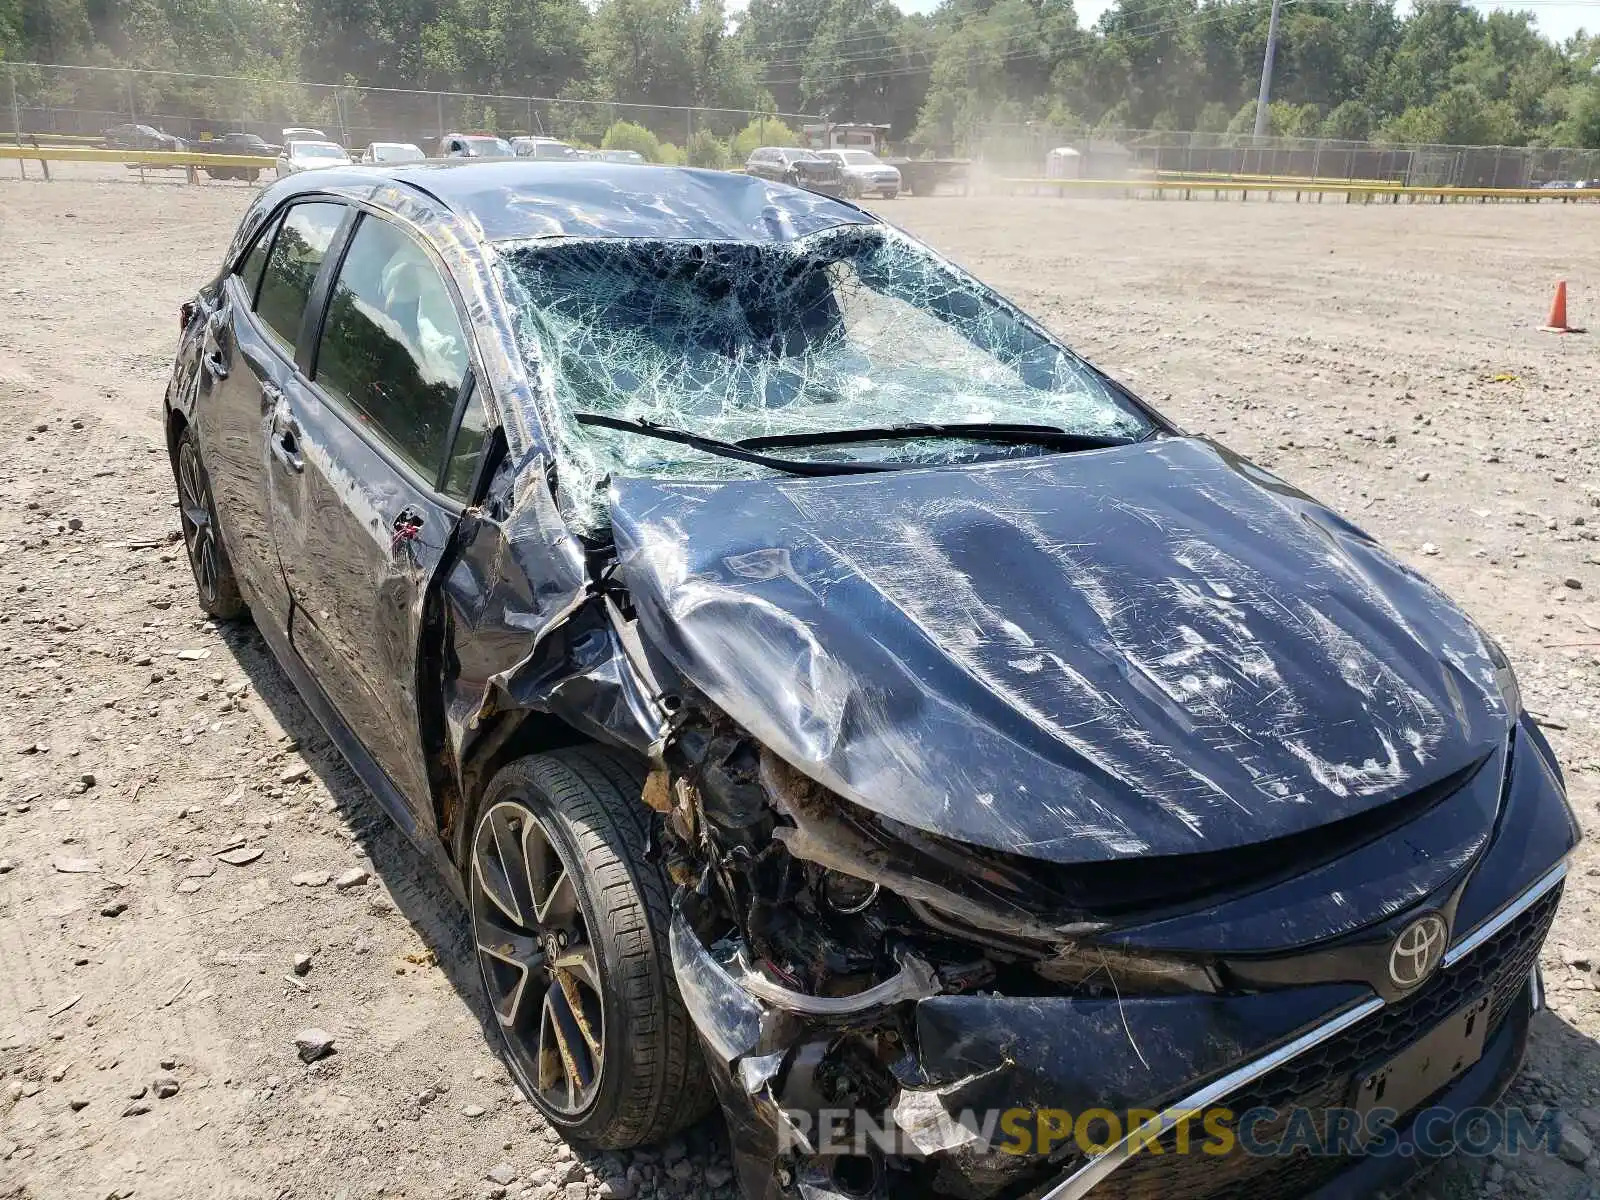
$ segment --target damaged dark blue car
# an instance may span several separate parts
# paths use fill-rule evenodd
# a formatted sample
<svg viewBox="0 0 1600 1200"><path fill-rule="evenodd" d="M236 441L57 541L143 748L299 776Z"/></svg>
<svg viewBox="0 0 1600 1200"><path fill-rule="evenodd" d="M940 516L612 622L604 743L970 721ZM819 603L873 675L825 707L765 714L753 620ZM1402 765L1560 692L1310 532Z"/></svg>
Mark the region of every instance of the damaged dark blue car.
<svg viewBox="0 0 1600 1200"><path fill-rule="evenodd" d="M550 1122L581 1143L615 1148L655 1141L721 1104L742 1192L752 1199L1367 1196L1421 1160L1417 1112L1492 1103L1517 1071L1540 994L1537 960L1577 836L1558 767L1498 647L1447 599L1347 521L1219 445L1184 434L1021 312L932 251L852 204L733 174L599 164L500 163L319 170L268 187L247 213L219 275L186 305L165 419L200 606L219 619L249 617L366 784L467 901L482 976L516 1077ZM1360 1136L1264 1153L1296 1121L1355 1117Z"/></svg>

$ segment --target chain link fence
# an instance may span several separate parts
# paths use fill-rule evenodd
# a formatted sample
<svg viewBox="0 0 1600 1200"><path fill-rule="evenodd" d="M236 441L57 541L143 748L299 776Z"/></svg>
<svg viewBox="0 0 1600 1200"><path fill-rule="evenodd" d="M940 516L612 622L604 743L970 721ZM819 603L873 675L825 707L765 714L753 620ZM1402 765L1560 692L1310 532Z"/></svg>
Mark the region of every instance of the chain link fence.
<svg viewBox="0 0 1600 1200"><path fill-rule="evenodd" d="M597 147L618 120L640 125L699 165L726 166L731 138L756 118L776 119L795 129L814 115L724 108L673 106L546 97L379 88L173 72L0 62L0 141L48 140L98 143L109 129L128 124L146 125L194 144L229 132L254 133L270 143L281 143L284 128L311 127L356 150L375 141L413 142L428 153L437 153L440 139L450 133L494 133L502 136L543 135Z"/></svg>
<svg viewBox="0 0 1600 1200"><path fill-rule="evenodd" d="M1342 140L1123 129L1095 130L1012 124L983 126L972 137L966 153L994 174L1032 176L1056 175L1095 179L1122 179L1155 175L1240 178L1264 176L1337 182L1376 181L1415 187L1537 188L1548 183L1600 179L1600 149L1400 144Z"/></svg>

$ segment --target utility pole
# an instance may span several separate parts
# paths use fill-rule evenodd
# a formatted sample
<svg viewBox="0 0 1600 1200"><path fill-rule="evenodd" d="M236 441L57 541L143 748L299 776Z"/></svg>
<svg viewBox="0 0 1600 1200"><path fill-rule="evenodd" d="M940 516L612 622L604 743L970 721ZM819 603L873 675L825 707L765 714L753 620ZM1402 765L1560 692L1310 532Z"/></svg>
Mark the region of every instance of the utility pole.
<svg viewBox="0 0 1600 1200"><path fill-rule="evenodd" d="M1265 51L1254 125L1254 138L1258 140L1266 135L1272 75L1277 41L1281 0L1273 0L1269 22L1268 38Z"/></svg>

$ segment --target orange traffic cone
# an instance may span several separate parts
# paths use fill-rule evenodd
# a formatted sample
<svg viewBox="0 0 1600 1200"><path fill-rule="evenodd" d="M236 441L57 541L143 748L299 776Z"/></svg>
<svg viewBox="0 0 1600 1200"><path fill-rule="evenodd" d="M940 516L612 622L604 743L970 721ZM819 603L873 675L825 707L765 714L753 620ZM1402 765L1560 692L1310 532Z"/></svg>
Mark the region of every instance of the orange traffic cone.
<svg viewBox="0 0 1600 1200"><path fill-rule="evenodd" d="M1545 325L1541 327L1542 331L1556 333L1580 333L1585 331L1567 325L1567 286L1564 280L1558 282L1554 296Z"/></svg>

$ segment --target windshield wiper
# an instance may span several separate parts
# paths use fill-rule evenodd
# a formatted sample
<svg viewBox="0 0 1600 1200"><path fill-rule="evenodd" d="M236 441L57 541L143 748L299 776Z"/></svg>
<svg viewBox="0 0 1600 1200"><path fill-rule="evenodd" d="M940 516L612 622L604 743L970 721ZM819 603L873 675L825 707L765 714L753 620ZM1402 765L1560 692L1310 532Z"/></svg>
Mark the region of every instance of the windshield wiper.
<svg viewBox="0 0 1600 1200"><path fill-rule="evenodd" d="M658 424L643 418L623 418L589 412L573 412L573 419L582 425L629 432L683 445L708 453L751 463L801 476L825 476L898 470L907 465L869 462L810 462L771 456L757 452L748 442L730 442Z"/></svg>
<svg viewBox="0 0 1600 1200"><path fill-rule="evenodd" d="M976 422L972 423L909 423L878 427L780 434L741 439L735 444L741 448L761 450L792 446L834 445L866 441L905 440L921 438L943 438L1039 445L1062 450L1102 449L1131 444L1135 439L1123 436L1084 434L1045 425Z"/></svg>

